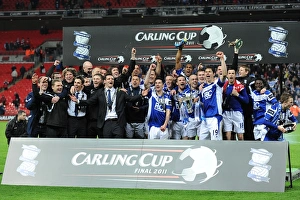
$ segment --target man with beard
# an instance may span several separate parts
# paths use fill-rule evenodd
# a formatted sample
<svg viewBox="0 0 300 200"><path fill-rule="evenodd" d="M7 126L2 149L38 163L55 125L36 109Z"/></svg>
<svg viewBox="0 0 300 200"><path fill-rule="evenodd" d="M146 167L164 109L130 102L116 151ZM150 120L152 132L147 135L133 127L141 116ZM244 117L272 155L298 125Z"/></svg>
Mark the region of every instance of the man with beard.
<svg viewBox="0 0 300 200"><path fill-rule="evenodd" d="M273 93L268 90L267 90L263 93L261 93L261 91L264 87L264 82L262 78L256 78L254 85L255 89L255 90L251 91L251 96L253 104L253 116L254 122L253 120L254 127L253 131L254 137L255 140L259 140L263 141L265 136L267 132L266 126L263 123L266 112L270 106L277 103L277 101L273 94Z"/></svg>
<svg viewBox="0 0 300 200"><path fill-rule="evenodd" d="M243 84L236 80L236 71L233 69L229 69L227 73L227 79L228 79L225 83L223 87L223 120L225 136L226 140L231 140L231 134L233 130L237 135L238 140L242 140L245 138L243 137L244 131L244 116L242 106L242 104L247 104L249 101L248 95L245 88Z"/></svg>

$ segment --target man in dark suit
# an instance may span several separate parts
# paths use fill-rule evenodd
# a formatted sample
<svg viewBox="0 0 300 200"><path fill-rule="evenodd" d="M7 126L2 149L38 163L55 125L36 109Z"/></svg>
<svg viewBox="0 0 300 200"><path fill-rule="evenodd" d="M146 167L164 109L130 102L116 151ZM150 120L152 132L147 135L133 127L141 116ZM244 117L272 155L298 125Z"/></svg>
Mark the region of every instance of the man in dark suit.
<svg viewBox="0 0 300 200"><path fill-rule="evenodd" d="M97 93L87 100L83 100L79 101L75 96L70 96L71 99L76 102L80 105L87 105L91 106L97 104L98 106L98 112L97 127L103 130L103 138L124 138L125 128L126 123L125 112L125 105L127 101L133 102L141 100L145 96L146 96L149 90L144 90L141 95L130 96L122 90L118 90L112 86L114 86L114 77L110 74L106 74L104 82L105 87L97 91Z"/></svg>

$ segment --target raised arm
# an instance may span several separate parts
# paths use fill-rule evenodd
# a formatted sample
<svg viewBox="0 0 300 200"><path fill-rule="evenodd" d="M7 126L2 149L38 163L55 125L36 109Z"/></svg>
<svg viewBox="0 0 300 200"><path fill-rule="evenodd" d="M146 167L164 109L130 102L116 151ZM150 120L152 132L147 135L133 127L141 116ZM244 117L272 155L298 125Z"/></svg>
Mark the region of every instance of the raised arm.
<svg viewBox="0 0 300 200"><path fill-rule="evenodd" d="M178 48L175 59L175 70L178 70L182 68L181 63L182 50L187 41L187 39L183 39L182 41L178 42L175 43L175 47Z"/></svg>
<svg viewBox="0 0 300 200"><path fill-rule="evenodd" d="M229 46L234 46L234 55L232 65L231 67L237 71L238 69L238 57L239 51L242 45L243 45L243 41L240 39L236 39L236 40L229 43Z"/></svg>
<svg viewBox="0 0 300 200"><path fill-rule="evenodd" d="M222 72L222 76L220 76L221 83L222 82L224 82L226 78L227 74L227 66L225 62L224 53L220 51L219 50L216 54L216 56L220 59Z"/></svg>
<svg viewBox="0 0 300 200"><path fill-rule="evenodd" d="M161 76L161 65L162 59L158 53L156 57L155 56L157 63L157 65L155 70L156 74L156 76Z"/></svg>
<svg viewBox="0 0 300 200"><path fill-rule="evenodd" d="M134 48L132 48L131 53L131 57L129 66L128 73L131 75L134 69L135 69L136 61L136 56L135 58L136 54L136 49Z"/></svg>
<svg viewBox="0 0 300 200"><path fill-rule="evenodd" d="M149 68L146 74L145 79L144 85L146 89L150 88L150 81L149 83L150 75L152 70L155 70L156 66L155 64L151 64L149 67Z"/></svg>
<svg viewBox="0 0 300 200"><path fill-rule="evenodd" d="M59 60L55 60L54 64L53 64L47 72L46 75L47 77L51 77L53 72L54 72L55 68L60 64L60 61Z"/></svg>

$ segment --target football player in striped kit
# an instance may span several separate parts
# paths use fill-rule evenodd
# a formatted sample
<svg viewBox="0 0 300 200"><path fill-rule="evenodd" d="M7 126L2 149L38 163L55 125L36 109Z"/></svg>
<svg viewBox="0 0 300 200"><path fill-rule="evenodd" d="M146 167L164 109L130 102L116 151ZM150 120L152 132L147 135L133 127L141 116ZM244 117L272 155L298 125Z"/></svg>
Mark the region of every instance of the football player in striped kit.
<svg viewBox="0 0 300 200"><path fill-rule="evenodd" d="M149 94L148 92L149 103L147 119L148 125L148 139L169 139L168 124L170 117L172 106L171 100L169 94L163 91L163 82L161 78L157 77L155 81L154 89L150 89ZM148 69L151 70L151 68Z"/></svg>
<svg viewBox="0 0 300 200"><path fill-rule="evenodd" d="M187 139L187 135L185 134L186 136L184 136L185 129L188 123L189 119L189 113L192 113L191 92L190 88L187 84L185 77L183 75L179 75L176 82L177 86L178 87L175 87L176 94L173 95L174 103L171 116L172 122L171 126L172 134L172 139L178 139L176 140L183 139Z"/></svg>
<svg viewBox="0 0 300 200"><path fill-rule="evenodd" d="M227 68L224 57L224 53L219 51L215 55L220 59L222 68L222 75L216 80L214 80L215 73L212 67L206 67L205 72L206 79L206 83L201 84L200 89L201 93L200 94L200 100L203 104L203 120L200 126L200 131L198 134L200 140L222 140L222 136L220 128L220 124L222 119L222 106L223 86L225 82L225 79L227 75Z"/></svg>
<svg viewBox="0 0 300 200"><path fill-rule="evenodd" d="M272 92L263 88L265 87L264 84L263 79L257 77L254 83L255 90L251 91L250 95L251 95L252 100L253 104L253 123L254 127L253 131L255 140L261 140L263 141L265 136L267 132L266 126L263 123L266 111L267 111L270 106L277 103L277 101ZM265 91L266 92L260 92L264 89Z"/></svg>
<svg viewBox="0 0 300 200"><path fill-rule="evenodd" d="M280 98L280 103L274 104L267 111L264 120L264 124L269 128L267 133L263 140L264 141L282 141L284 140L283 133L285 133L289 132L285 126L287 123L292 122L291 125L292 125L291 130L295 130L296 128L297 119L294 117L290 110L290 108L293 104L293 98L291 94L287 93L283 93Z"/></svg>

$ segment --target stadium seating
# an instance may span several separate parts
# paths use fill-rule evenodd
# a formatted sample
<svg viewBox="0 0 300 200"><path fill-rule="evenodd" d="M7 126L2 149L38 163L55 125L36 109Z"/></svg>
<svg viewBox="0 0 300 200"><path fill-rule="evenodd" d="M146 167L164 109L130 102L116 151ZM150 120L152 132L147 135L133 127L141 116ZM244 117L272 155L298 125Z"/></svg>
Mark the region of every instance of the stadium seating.
<svg viewBox="0 0 300 200"><path fill-rule="evenodd" d="M23 10L28 10L28 7L30 0L21 0L23 1L17 0L3 0L3 3L2 10L7 11ZM17 3L20 3L18 2L23 2L24 4L24 8L20 8L20 6L17 10Z"/></svg>
<svg viewBox="0 0 300 200"><path fill-rule="evenodd" d="M4 44L7 42L14 42L19 38L20 41L23 37L24 38L25 42L28 38L30 42L30 46L35 47L35 48L42 44L44 42L48 40L62 40L62 30L51 30L50 29L49 34L45 34L41 35L39 30L19 30L14 31L0 31L1 38L0 41L0 46L1 54L5 54L7 55L12 54L16 55L16 53L20 54L22 50L20 48L16 51L5 51ZM24 54L26 52L23 52L23 56Z"/></svg>
<svg viewBox="0 0 300 200"><path fill-rule="evenodd" d="M51 65L52 67L54 62L46 62L42 65L44 65L46 72L50 69ZM35 69L34 73L38 74L39 76L44 75L46 74L42 74L40 71L40 68L36 68L38 69Z"/></svg>
<svg viewBox="0 0 300 200"><path fill-rule="evenodd" d="M1 97L3 95L5 96L7 101L6 106L6 110L5 115L9 116L16 115L17 113L17 111L13 103L12 103L14 99L14 94L17 93L19 94L20 98L20 105L19 109L25 110L28 116L29 112L30 111L25 108L25 101L24 101L28 93L31 92L31 79L28 79L24 78L16 83L15 85L11 86L8 90L4 90L4 91L0 93ZM16 65L18 70L20 67L18 66L24 65L27 70L32 67L33 63L24 63L20 64L20 63L15 64ZM2 69L7 69L11 70L11 63L10 65L6 64L1 64L0 67ZM3 74L1 72L1 77L0 79L3 80L2 77Z"/></svg>
<svg viewBox="0 0 300 200"><path fill-rule="evenodd" d="M11 82L12 78L11 75L12 69L11 71L12 66L16 66L18 74L20 75L20 69L23 65L25 68L27 72L30 68L32 68L34 64L30 62L28 63L6 63L0 64L1 73L0 74L0 80L2 81L1 86L2 88L3 86L3 82L7 80L9 82Z"/></svg>
<svg viewBox="0 0 300 200"><path fill-rule="evenodd" d="M14 98L14 94L17 93L19 94L21 102L19 109L25 110L28 116L30 111L26 109L25 105L25 101L24 101L28 93L32 92L32 84L31 79L26 79L26 76L25 78L20 80L21 81L17 81L15 85L11 86L8 90L4 90L4 91L0 93L0 96L4 95L6 97L7 101L6 110L5 115L8 116L16 115L17 111L15 107L12 102L13 102ZM14 64L17 68L18 73L20 68L23 64L27 71L29 69L34 66L32 65L35 63L12 63L6 64L8 63L4 64L0 64L1 73L0 74L0 80L4 80L9 79L11 80L11 74L10 76L12 64L13 66ZM47 72L49 69L53 64L53 62L47 62L43 64ZM36 73L40 76L41 75L40 70L38 67L33 71ZM79 66L74 66L75 69L78 70Z"/></svg>
<svg viewBox="0 0 300 200"><path fill-rule="evenodd" d="M22 0L24 1L16 0L3 0L3 5L1 10L7 11L24 10L28 10L29 6L30 0ZM111 8L135 7L137 7L138 0L120 0L120 4L117 3L117 0L111 0ZM39 0L39 2L37 6L36 5L36 10L56 10L55 1L43 0ZM83 8L86 9L94 7L106 7L107 0L95 0L87 1L89 0L84 0L84 4ZM145 6L148 7L154 7L158 6L158 0L145 0ZM24 8L16 8L16 4L19 2L24 2ZM66 5L64 5L60 4L58 9L65 9Z"/></svg>

